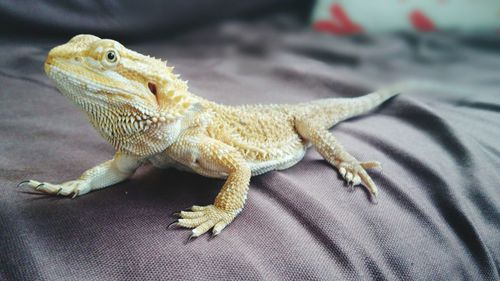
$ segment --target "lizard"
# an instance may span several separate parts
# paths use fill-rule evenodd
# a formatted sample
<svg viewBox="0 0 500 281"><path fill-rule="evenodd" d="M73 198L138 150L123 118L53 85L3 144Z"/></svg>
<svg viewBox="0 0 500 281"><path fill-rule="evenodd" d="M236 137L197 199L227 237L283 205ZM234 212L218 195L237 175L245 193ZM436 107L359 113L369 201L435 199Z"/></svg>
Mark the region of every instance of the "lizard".
<svg viewBox="0 0 500 281"><path fill-rule="evenodd" d="M287 169L300 161L310 146L314 146L321 156L339 172L341 176L351 187L362 184L374 200L378 193L376 185L366 170L382 166L376 161L359 161L345 150L329 129L339 122L368 112L398 93L394 88L376 91L360 97L350 98L330 98L294 104L245 105L231 106L212 102L189 92L187 81L182 80L165 61L141 54L125 47L117 41L84 34L72 37L69 41L50 50L44 65L44 70L60 92L83 110L92 126L115 148L116 152L113 158L86 171L77 179L58 184L28 180L19 183L48 194L76 197L127 180L142 164L150 164L162 168L171 167L209 177L226 179L213 204L205 206L194 206L178 213L174 225L192 230L191 237L197 237L211 230L213 235L218 235L242 210L246 201L251 177L275 170Z"/></svg>

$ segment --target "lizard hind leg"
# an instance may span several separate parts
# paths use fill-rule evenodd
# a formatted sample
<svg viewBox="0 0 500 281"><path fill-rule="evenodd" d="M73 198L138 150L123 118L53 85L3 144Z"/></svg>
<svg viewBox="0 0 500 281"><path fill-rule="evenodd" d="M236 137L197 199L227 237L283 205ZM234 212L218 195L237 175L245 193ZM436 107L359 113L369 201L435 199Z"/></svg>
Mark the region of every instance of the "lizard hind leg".
<svg viewBox="0 0 500 281"><path fill-rule="evenodd" d="M345 181L352 186L361 184L366 187L372 196L373 203L375 200L378 193L377 187L365 169L381 168L380 162L374 161L360 162L347 152L344 148L329 131L325 128L312 124L314 122L303 121L298 119L295 124L297 132L305 139L311 142L312 144L327 162L337 168L340 174Z"/></svg>

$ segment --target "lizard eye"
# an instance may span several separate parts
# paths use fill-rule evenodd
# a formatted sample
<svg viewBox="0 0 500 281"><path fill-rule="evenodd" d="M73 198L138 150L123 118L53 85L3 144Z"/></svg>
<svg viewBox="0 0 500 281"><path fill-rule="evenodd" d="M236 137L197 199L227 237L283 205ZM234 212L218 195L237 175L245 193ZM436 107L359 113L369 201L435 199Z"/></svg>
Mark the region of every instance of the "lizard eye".
<svg viewBox="0 0 500 281"><path fill-rule="evenodd" d="M116 56L114 51L108 51L107 56L108 61L113 62L117 61L116 60Z"/></svg>
<svg viewBox="0 0 500 281"><path fill-rule="evenodd" d="M119 58L119 56L117 52L114 50L113 49L106 51L106 52L104 56L105 62L108 65L115 65L117 62Z"/></svg>

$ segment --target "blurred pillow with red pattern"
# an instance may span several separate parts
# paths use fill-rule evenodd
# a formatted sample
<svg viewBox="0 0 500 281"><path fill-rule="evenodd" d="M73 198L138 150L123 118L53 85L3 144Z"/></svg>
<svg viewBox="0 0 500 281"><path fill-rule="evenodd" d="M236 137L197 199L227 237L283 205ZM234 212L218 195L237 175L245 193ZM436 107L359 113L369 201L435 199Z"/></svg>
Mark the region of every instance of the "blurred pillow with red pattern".
<svg viewBox="0 0 500 281"><path fill-rule="evenodd" d="M362 33L404 31L428 32L437 31L446 31L450 30L469 33L495 33L500 35L500 0L421 0L417 1L403 0L318 0L313 10L312 25L315 30L340 35L349 35Z"/></svg>

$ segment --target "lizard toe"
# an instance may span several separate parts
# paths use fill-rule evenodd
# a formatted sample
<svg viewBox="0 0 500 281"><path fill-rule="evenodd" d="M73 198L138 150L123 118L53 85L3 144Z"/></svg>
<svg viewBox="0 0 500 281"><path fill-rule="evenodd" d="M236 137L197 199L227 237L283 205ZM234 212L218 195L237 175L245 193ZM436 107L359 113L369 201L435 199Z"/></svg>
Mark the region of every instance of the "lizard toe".
<svg viewBox="0 0 500 281"><path fill-rule="evenodd" d="M33 180L29 180L27 181L23 181L20 186L26 185L38 191L48 194L55 195L68 196L72 195L73 198L77 196L85 194L89 191L86 185L82 181L78 180L71 181L60 184L54 184L46 182L40 182Z"/></svg>
<svg viewBox="0 0 500 281"><path fill-rule="evenodd" d="M377 197L378 190L375 184L371 178L368 174L365 169L372 168L380 168L380 163L376 161L362 162L353 161L349 162L345 162L341 163L339 167L339 171L341 175L351 187L361 184L366 187L372 196L373 197Z"/></svg>
<svg viewBox="0 0 500 281"><path fill-rule="evenodd" d="M193 238L198 237L212 229L212 233L217 236L236 216L238 212L232 211L228 211L218 208L212 204L208 206L194 206L190 209L193 211L180 211L180 218L175 222L172 225L178 226L186 228L192 228L192 233L190 237Z"/></svg>

